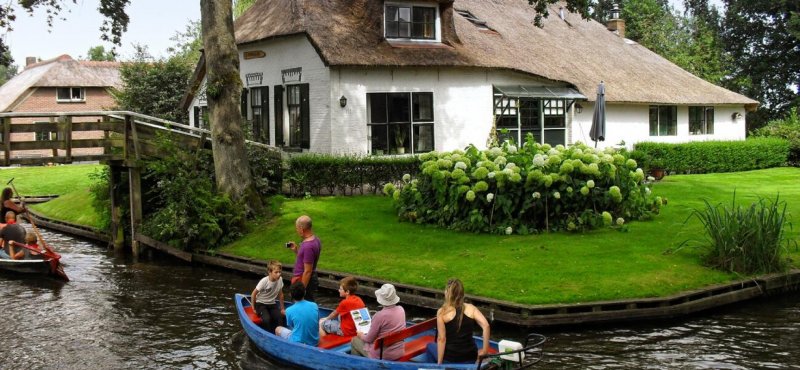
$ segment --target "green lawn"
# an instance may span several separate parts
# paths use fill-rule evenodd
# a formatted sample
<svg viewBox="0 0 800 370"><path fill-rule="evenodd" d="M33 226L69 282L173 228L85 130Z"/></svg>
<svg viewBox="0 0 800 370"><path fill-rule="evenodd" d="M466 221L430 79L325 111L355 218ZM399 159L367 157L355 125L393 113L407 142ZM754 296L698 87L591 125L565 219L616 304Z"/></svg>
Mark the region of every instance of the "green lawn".
<svg viewBox="0 0 800 370"><path fill-rule="evenodd" d="M654 192L669 199L669 204L655 220L628 224L628 232L606 229L579 234L563 233L522 236L479 235L446 230L435 227L398 222L389 199L384 197L328 197L284 201L279 217L254 225L254 231L241 240L220 249L225 252L262 259L276 258L286 263L293 263L294 255L282 246L286 240L296 240L293 224L296 217L305 212L313 218L316 232L324 242L320 268L440 289L449 277L461 277L470 294L529 304L570 303L615 299L660 296L732 280L738 277L700 266L698 250L687 247L674 254L662 253L685 240L703 238L699 222L684 223L692 208L701 208L703 197L716 202L730 203L734 188L740 201L748 202L760 195L772 198L778 191L788 203L791 214L800 214L800 168L781 168L767 170L724 174L669 176L655 186ZM800 252L792 250L793 260L800 260ZM796 228L790 235L796 239L799 233Z"/></svg>
<svg viewBox="0 0 800 370"><path fill-rule="evenodd" d="M14 184L22 196L57 194L60 197L46 203L31 205L31 209L48 217L68 222L94 227L98 227L100 223L98 216L91 204L91 196L88 189L92 181L89 177L91 173L100 169L103 165L65 165L61 166L48 166L5 168L0 170L0 179L3 185L12 178L14 178Z"/></svg>

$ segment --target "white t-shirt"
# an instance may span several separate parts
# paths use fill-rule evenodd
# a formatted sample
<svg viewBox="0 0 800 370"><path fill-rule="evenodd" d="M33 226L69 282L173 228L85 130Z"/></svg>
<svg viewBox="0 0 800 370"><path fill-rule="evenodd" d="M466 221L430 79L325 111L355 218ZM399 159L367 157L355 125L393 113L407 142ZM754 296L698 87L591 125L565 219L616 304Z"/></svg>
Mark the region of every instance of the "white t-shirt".
<svg viewBox="0 0 800 370"><path fill-rule="evenodd" d="M283 287L283 280L280 278L275 281L270 281L269 277L263 277L259 282L256 287L258 294L256 298L256 303L267 304L275 304L278 296Z"/></svg>

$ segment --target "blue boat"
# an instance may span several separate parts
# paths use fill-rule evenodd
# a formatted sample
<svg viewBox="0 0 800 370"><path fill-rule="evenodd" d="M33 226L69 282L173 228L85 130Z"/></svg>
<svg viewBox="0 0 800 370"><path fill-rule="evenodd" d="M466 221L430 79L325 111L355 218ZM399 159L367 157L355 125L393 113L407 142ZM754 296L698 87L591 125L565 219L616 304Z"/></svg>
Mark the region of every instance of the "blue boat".
<svg viewBox="0 0 800 370"><path fill-rule="evenodd" d="M374 369L404 370L435 369L487 369L498 363L500 354L491 356L481 364L448 364L442 365L426 362L425 345L433 341L435 333L435 318L419 324L408 323L403 339L406 353L401 361L382 360L350 355L350 339L329 335L321 338L319 346L315 347L300 343L291 342L277 336L261 328L253 320L258 318L253 312L248 296L241 294L235 294L235 302L240 321L246 334L259 349L271 358L280 362L304 368L315 369L369 370ZM545 338L536 333L538 344L526 346L525 351L504 352L503 355L514 355L520 352L525 352L525 367L530 365L537 355L541 360L541 348ZM329 315L332 310L320 307L320 318ZM490 352L498 353L498 342L490 342ZM477 347L482 347L482 338L475 336Z"/></svg>

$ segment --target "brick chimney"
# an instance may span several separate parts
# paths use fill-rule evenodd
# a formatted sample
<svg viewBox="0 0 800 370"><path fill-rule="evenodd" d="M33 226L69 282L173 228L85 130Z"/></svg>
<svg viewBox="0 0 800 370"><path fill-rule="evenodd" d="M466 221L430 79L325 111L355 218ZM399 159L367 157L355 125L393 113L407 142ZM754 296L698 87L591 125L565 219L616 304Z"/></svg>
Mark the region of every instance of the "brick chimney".
<svg viewBox="0 0 800 370"><path fill-rule="evenodd" d="M619 7L617 3L615 3L611 12L611 19L608 20L607 25L607 29L618 35L621 39L625 37L625 22L620 16L620 12Z"/></svg>
<svg viewBox="0 0 800 370"><path fill-rule="evenodd" d="M30 57L26 57L26 62L25 67L27 67L33 64L37 63L38 59L37 57L32 57L28 56Z"/></svg>

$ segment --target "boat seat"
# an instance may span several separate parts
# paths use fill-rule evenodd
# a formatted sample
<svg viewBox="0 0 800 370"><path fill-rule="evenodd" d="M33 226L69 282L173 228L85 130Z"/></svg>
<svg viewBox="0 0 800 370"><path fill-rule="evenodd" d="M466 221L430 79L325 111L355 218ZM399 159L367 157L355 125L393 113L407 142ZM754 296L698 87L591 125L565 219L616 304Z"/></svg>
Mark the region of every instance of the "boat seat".
<svg viewBox="0 0 800 370"><path fill-rule="evenodd" d="M247 315L253 323L260 326L262 322L261 318L258 315L254 310L252 306L247 306L243 308L245 309L244 310Z"/></svg>
<svg viewBox="0 0 800 370"><path fill-rule="evenodd" d="M433 342L436 338L432 335L424 335L404 343L404 354L396 361L409 361L413 358L425 352L427 344Z"/></svg>
<svg viewBox="0 0 800 370"><path fill-rule="evenodd" d="M341 336L334 334L327 334L319 338L318 348L326 349L330 349L344 345L349 344L353 336Z"/></svg>

